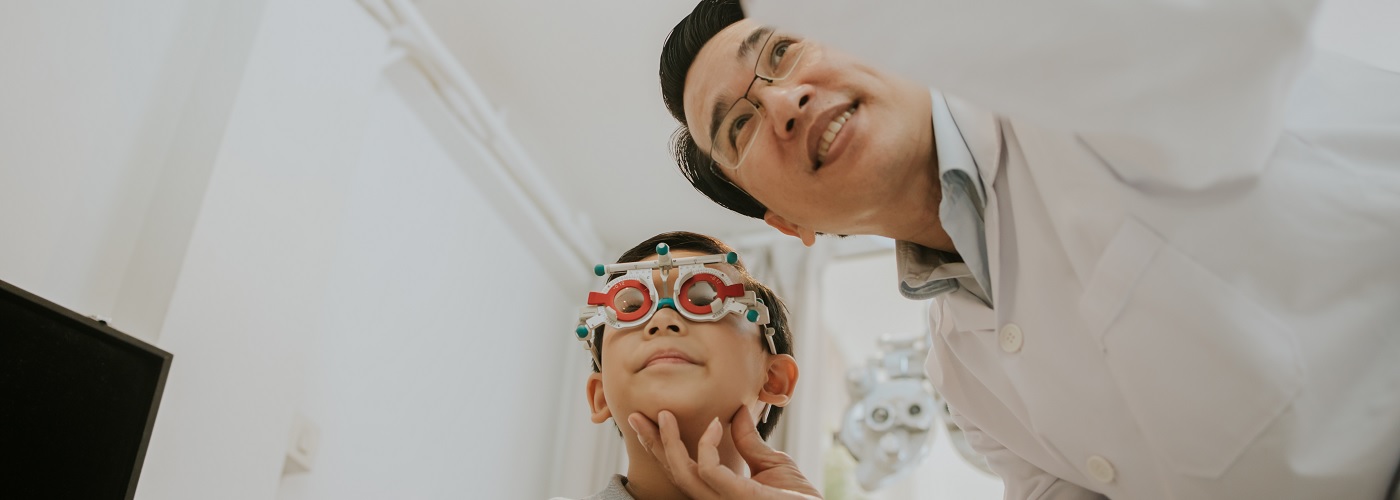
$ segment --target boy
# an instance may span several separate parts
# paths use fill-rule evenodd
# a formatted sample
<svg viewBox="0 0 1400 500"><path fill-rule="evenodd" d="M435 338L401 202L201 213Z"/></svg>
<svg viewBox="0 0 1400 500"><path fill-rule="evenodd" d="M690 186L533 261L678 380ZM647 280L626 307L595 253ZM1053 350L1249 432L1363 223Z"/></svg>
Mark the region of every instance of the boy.
<svg viewBox="0 0 1400 500"><path fill-rule="evenodd" d="M595 424L623 415L630 425L618 425L630 460L627 475L615 475L605 490L589 498L601 500L689 498L676 483L683 478L673 476L647 446L663 435L692 450L741 476L745 474L746 440L766 439L792 396L798 376L784 305L771 290L751 277L728 246L713 238L693 233L677 232L656 235L624 253L613 266L599 266L594 272L610 275L603 291L591 293L576 333L593 357L593 372L586 381L586 394Z"/></svg>

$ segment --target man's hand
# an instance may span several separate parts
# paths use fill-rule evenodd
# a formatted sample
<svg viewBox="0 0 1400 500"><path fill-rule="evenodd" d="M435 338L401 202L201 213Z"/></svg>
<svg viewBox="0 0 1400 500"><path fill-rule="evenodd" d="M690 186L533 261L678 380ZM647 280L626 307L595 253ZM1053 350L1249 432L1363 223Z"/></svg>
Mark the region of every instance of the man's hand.
<svg viewBox="0 0 1400 500"><path fill-rule="evenodd" d="M678 425L673 414L667 411L660 412L656 423L638 412L628 416L628 422L637 433L639 439L669 474L672 482L690 497L698 499L737 498L772 499L804 499L821 498L820 494L803 475L789 456L768 446L758 434L752 417L746 408L741 408L731 420L731 433L736 449L748 465L752 477L742 477L719 462L718 446L723 436L723 427L716 418L697 442L697 460L691 459L687 448L680 438Z"/></svg>

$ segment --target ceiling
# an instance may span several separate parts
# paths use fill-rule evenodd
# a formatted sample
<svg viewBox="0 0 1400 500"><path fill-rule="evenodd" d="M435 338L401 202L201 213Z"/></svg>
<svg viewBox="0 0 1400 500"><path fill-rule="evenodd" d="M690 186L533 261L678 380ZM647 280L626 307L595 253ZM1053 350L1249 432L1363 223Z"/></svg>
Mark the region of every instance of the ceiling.
<svg viewBox="0 0 1400 500"><path fill-rule="evenodd" d="M589 215L610 255L630 247L635 243L662 231L687 230L728 238L773 231L762 223L724 210L694 191L679 173L668 151L668 140L677 125L661 103L657 72L661 45L670 29L695 6L695 0L631 0L500 2L417 0L416 4L435 31L501 113L512 133L570 206Z"/></svg>
<svg viewBox="0 0 1400 500"><path fill-rule="evenodd" d="M588 215L610 255L661 231L684 229L731 239L758 234L777 234L762 223L721 209L690 188L679 174L666 146L676 124L661 104L657 69L661 43L673 25L694 7L696 0L540 0L527 2L415 0L418 7L435 31L505 118L508 127L569 206ZM1385 13L1400 13L1400 4L1390 0L1346 0L1328 3L1319 22L1319 43L1392 70L1400 70L1400 37L1384 27Z"/></svg>

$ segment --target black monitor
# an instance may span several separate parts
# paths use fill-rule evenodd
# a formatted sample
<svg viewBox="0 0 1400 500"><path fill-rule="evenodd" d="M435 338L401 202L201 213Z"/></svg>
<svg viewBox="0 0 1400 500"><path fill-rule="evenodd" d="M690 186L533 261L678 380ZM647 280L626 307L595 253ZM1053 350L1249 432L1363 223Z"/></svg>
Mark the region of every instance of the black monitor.
<svg viewBox="0 0 1400 500"><path fill-rule="evenodd" d="M19 499L132 499L173 355L119 331L0 281L0 497Z"/></svg>

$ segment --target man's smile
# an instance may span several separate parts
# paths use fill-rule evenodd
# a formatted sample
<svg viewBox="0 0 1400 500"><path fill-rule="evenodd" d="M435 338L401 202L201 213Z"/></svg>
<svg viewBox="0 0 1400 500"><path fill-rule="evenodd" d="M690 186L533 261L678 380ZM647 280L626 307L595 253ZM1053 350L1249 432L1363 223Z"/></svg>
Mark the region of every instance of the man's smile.
<svg viewBox="0 0 1400 500"><path fill-rule="evenodd" d="M835 147L838 143L837 139L842 137L841 132L845 129L848 122L857 110L860 102L855 102L848 105L835 106L825 112L815 120L808 133L807 149L815 170L820 168L830 160L835 159L839 154Z"/></svg>

